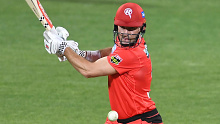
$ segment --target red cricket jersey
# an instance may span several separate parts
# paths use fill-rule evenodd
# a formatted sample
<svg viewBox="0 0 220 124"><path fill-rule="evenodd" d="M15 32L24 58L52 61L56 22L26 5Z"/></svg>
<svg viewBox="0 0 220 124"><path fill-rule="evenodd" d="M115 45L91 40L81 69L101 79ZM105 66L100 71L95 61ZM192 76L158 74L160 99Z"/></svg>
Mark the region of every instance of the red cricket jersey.
<svg viewBox="0 0 220 124"><path fill-rule="evenodd" d="M110 75L108 77L108 82L109 98L112 111L113 110L117 111L119 115L119 119L125 119L133 116L139 114L150 111L156 108L154 103L149 96L150 86L151 86L152 74L152 69L151 60L147 50L147 46L143 43L146 43L142 37L142 41L140 45L134 48L131 48L127 49L119 47L115 45L112 50L112 52L107 58L110 65L117 70L118 74Z"/></svg>

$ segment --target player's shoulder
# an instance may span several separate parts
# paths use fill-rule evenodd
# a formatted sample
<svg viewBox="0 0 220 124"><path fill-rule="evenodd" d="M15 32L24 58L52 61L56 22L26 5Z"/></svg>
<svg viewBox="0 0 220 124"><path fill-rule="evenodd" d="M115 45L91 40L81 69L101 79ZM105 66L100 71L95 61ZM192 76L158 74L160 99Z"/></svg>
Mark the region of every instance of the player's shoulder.
<svg viewBox="0 0 220 124"><path fill-rule="evenodd" d="M133 48L128 49L120 48L119 48L117 49L110 55L112 61L113 60L117 62L128 63L126 64L130 63L130 64L135 62L136 64L139 60L139 58L142 58L140 57L144 55L139 52L142 52Z"/></svg>

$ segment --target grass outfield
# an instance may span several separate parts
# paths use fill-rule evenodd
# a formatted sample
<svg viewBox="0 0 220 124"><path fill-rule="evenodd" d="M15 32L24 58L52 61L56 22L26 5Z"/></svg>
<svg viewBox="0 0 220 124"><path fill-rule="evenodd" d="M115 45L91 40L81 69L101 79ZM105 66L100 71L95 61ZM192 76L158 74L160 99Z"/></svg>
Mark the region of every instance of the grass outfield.
<svg viewBox="0 0 220 124"><path fill-rule="evenodd" d="M0 57L0 124L104 124L107 114L110 110L107 88L107 77L102 77L87 79L82 76L67 62L60 63L55 55L49 55L44 48L42 34L44 30L42 26L24 0L14 0L6 1L0 0L0 17L0 48L1 52ZM220 44L220 16L219 0L154 0L130 0L141 5L145 12L147 21L147 30L145 36L151 56L153 67L153 75L151 97L156 103L156 105L163 118L165 124L208 124L206 123L218 124L220 107L219 97L220 91L220 52L219 48ZM80 49L88 50L86 49L94 50L108 47L113 45L112 37L113 21L117 8L128 0L40 0L50 18L55 26L63 26L69 31L70 35L69 39L73 39L79 42Z"/></svg>

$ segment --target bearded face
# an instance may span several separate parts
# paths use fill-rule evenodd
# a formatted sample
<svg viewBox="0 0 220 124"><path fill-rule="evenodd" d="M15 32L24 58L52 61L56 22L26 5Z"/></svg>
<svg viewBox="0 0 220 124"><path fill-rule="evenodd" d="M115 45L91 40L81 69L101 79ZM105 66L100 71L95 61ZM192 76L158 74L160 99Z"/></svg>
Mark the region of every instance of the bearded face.
<svg viewBox="0 0 220 124"><path fill-rule="evenodd" d="M118 31L114 32L114 38L116 45L120 46L121 47L135 47L137 44L137 42L141 36L140 35L140 27L130 27L118 26Z"/></svg>

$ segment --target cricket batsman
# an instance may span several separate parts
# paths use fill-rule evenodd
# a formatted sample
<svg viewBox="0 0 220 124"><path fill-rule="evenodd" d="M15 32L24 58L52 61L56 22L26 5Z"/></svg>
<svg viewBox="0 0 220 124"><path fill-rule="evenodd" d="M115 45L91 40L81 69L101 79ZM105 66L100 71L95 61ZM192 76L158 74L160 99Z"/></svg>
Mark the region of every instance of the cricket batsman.
<svg viewBox="0 0 220 124"><path fill-rule="evenodd" d="M119 7L116 13L114 20L114 24L113 37L114 43L113 47L106 48L94 51L86 51L78 49L78 43L74 41L67 41L68 33L64 28L60 27L57 28L58 35L54 34L49 31L44 31L44 41L47 45L49 41L51 43L46 46L49 53L53 53L58 55L60 61L68 60L71 65L80 73L87 78L103 76L108 76L108 87L110 104L112 109L118 113L118 117L117 121L110 121L107 117L105 124L163 124L162 119L157 109L156 110L155 102L151 99L149 95L152 77L152 69L151 58L147 48L147 45L143 37L146 27L146 23L145 14L142 8L138 4L134 3L125 3Z"/></svg>

